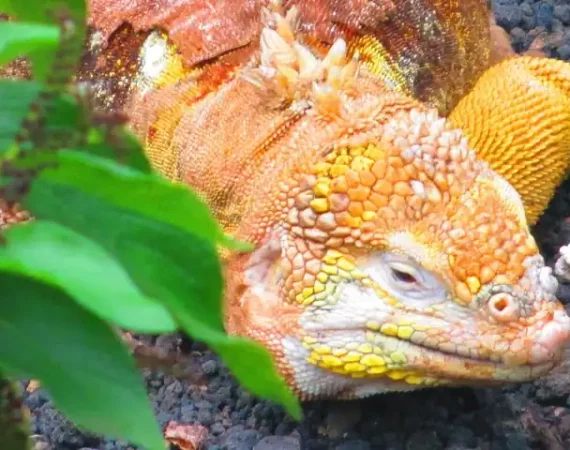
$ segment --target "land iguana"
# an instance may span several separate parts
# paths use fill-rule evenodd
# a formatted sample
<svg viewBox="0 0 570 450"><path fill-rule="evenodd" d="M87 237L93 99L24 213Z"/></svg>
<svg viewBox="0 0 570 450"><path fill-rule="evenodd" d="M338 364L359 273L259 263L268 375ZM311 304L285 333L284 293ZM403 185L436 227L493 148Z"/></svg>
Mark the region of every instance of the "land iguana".
<svg viewBox="0 0 570 450"><path fill-rule="evenodd" d="M531 380L544 375L559 363L570 338L570 319L555 295L559 283L545 262L530 231L570 167L570 64L537 56L513 56L494 62L485 0L440 1L436 0L259 1L255 0L91 0L90 7L91 38L78 80L92 87L103 110L125 112L155 168L171 180L192 186L207 202L226 231L256 246L252 253L222 253L225 273L225 324L229 333L255 339L270 351L281 374L300 398L349 398L435 386L494 385ZM561 277L569 275L570 253L564 249L556 267Z"/></svg>

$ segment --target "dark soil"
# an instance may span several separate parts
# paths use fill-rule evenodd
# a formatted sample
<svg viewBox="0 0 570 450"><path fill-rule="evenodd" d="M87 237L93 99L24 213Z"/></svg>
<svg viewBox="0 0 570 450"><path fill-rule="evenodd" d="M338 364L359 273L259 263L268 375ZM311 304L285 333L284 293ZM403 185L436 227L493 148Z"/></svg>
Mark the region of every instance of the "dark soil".
<svg viewBox="0 0 570 450"><path fill-rule="evenodd" d="M164 427L171 419L183 423L200 423L208 428L209 436L204 446L205 450L326 450L435 450L439 449L456 450L476 449L487 450L570 450L570 362L555 373L539 381L502 389L437 389L408 394L391 394L360 401L342 402L314 402L305 405L305 420L299 425L286 416L280 407L254 398L239 387L220 361L203 346L175 336L161 339L145 338L150 343L191 352L206 380L206 384L184 383L158 373L145 372L145 380L159 421ZM545 31L548 35L546 51L553 57L570 59L570 0L533 1L493 0L498 23L509 31L517 51L524 51L536 36ZM26 394L25 402L32 414L32 427L36 450L94 449L111 450L134 448L126 443L105 439L80 432L59 413L40 389ZM535 230L535 234L549 263L553 265L558 247L570 241L570 179L561 188ZM561 284L559 296L570 311L570 285Z"/></svg>

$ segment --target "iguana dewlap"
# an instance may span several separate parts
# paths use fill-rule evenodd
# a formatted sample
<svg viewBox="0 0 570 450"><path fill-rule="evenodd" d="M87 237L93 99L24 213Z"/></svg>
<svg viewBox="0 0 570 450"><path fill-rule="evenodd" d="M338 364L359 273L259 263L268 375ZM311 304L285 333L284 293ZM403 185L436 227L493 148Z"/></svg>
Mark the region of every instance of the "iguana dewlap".
<svg viewBox="0 0 570 450"><path fill-rule="evenodd" d="M450 2L397 0L381 2L352 1L366 11L364 21L339 4L319 0L322 9L297 1L301 13L274 3L259 19L260 28L237 27L227 13L223 21L213 7L213 20L200 28L210 38L179 54L160 32L148 34L120 29L111 39L104 67L110 81L117 73L129 88L127 96L108 97L101 81L100 94L107 105L123 105L155 166L173 180L188 183L203 196L227 231L256 245L252 253L224 254L226 282L226 327L230 333L251 337L268 348L286 381L302 397L360 397L380 392L433 386L495 384L530 380L545 374L558 363L570 337L570 320L555 294L558 283L545 263L529 230L567 172L570 160L570 66L562 62L532 57L509 59L487 70L489 60L487 18L483 1ZM187 24L164 8L152 23L140 0L122 16L128 20L164 25L173 37ZM136 70L125 64L127 35L141 43ZM223 40L216 41L218 29L237 41L233 47ZM345 23L334 22L339 15L346 14ZM180 40L179 49L194 44ZM465 27L467 10L471 29ZM235 10L246 17L248 10Z"/></svg>

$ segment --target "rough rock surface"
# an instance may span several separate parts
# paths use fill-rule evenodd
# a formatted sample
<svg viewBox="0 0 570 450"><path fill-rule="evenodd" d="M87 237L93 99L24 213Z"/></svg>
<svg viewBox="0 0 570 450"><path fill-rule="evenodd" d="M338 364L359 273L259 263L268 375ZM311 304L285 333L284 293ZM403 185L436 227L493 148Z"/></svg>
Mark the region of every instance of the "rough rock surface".
<svg viewBox="0 0 570 450"><path fill-rule="evenodd" d="M391 394L360 401L344 402L313 402L305 405L305 420L299 425L286 416L280 407L254 398L239 387L220 361L202 345L178 339L178 344L189 348L201 367L207 382L203 385L184 383L158 373L145 372L145 379L158 419L163 427L172 419L181 423L200 423L210 430L204 449L209 450L435 450L441 449L452 450L562 450L570 448L570 362L555 373L539 381L502 389L439 389L407 394ZM536 37L542 36L548 56L570 60L570 0L492 0L498 24L506 28L517 51L525 51ZM27 394L25 402L31 413L35 448L44 450L99 449L104 450L135 449L127 443L98 437L80 432L59 413L40 389ZM570 241L570 180L563 185L535 230L535 235L549 263L553 265L558 247ZM561 284L559 295L570 311L570 284Z"/></svg>

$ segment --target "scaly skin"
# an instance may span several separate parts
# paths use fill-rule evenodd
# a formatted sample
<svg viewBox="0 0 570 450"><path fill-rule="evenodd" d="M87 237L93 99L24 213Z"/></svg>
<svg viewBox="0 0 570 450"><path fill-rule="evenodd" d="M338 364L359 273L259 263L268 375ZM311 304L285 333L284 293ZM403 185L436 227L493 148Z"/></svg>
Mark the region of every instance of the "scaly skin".
<svg viewBox="0 0 570 450"><path fill-rule="evenodd" d="M453 125L459 127L468 138L471 147L476 149L478 156L488 162L490 166L508 180L522 197L529 223L533 225L543 212L556 189L568 172L570 165L570 64L544 58L522 57L504 61L485 72L473 90L458 103L449 119Z"/></svg>
<svg viewBox="0 0 570 450"><path fill-rule="evenodd" d="M491 385L530 380L545 374L557 364L570 337L570 319L554 295L558 284L540 255L529 228L547 204L570 162L568 108L569 65L540 58L513 58L487 70L489 38L463 28L461 16L450 10L451 2L425 1L420 10L409 0L384 1L369 24L377 33L347 35L348 56L341 41L327 43L305 31L295 37L294 17L270 16L261 38L207 60L189 65L157 32L145 38L136 73L127 72L122 80L133 84L125 98L100 96L108 108L123 107L155 166L171 179L189 184L203 196L227 231L256 245L249 254L224 254L226 280L225 325L230 333L249 337L269 348L282 375L301 398L327 397L354 398L381 392L445 385ZM452 29L457 52L448 57L418 44L436 29L440 32ZM433 16L433 28L406 26L403 12ZM470 0L470 21L486 20L483 2ZM460 80L450 76L435 61L451 62L448 67L463 67L454 75L469 74ZM319 24L307 4L299 3L307 23ZM476 49L480 66L466 62L465 49ZM425 67L446 80L425 82ZM389 29L393 16L401 28ZM330 28L333 42L340 28ZM549 167L535 161L544 157ZM362 63L352 57L358 50ZM110 49L121 42L110 40Z"/></svg>

